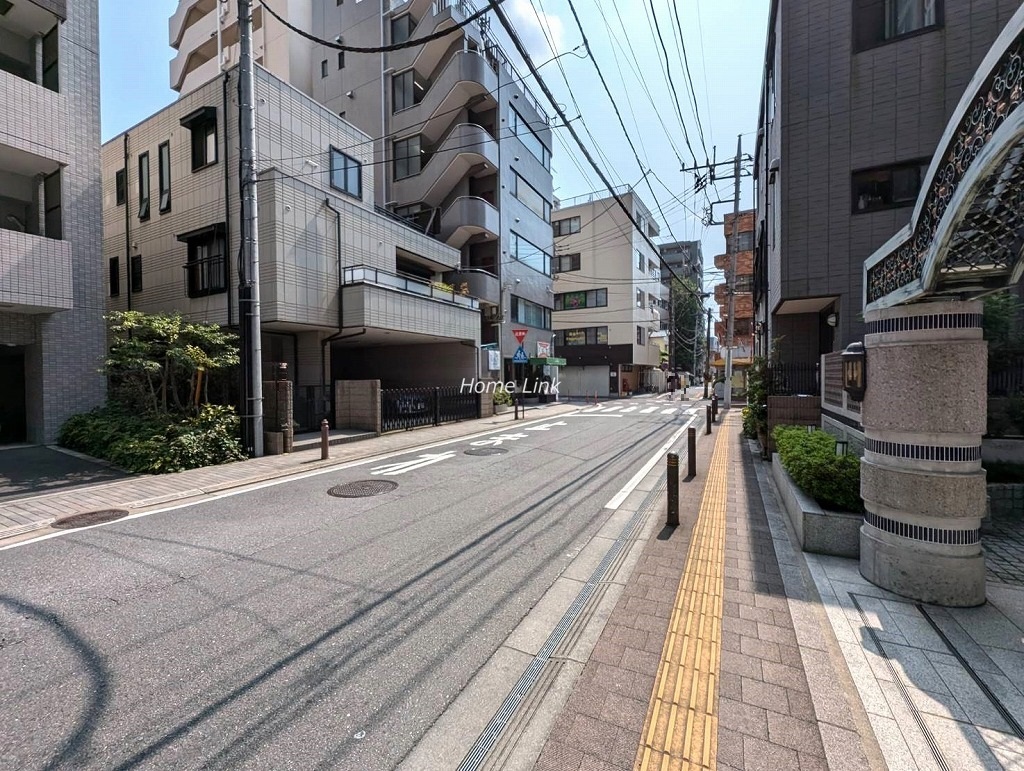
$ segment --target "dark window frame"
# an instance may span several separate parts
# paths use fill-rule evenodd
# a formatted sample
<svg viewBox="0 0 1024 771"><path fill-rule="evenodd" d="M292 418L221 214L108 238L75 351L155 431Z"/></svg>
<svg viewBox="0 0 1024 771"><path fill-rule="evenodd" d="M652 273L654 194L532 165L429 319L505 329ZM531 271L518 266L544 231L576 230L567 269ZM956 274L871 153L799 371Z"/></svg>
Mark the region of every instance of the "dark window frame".
<svg viewBox="0 0 1024 771"><path fill-rule="evenodd" d="M138 220L143 221L150 219L151 213L150 163L149 162L149 151L141 153L138 157L139 191L139 201Z"/></svg>
<svg viewBox="0 0 1024 771"><path fill-rule="evenodd" d="M406 13L391 19L391 44L397 44L404 43L411 39L416 27L416 22L411 13ZM396 36L395 32L403 23L406 27L400 31L404 34Z"/></svg>
<svg viewBox="0 0 1024 771"><path fill-rule="evenodd" d="M509 253L518 262L533 270L548 276L552 275L552 268L553 256L546 250L536 245L514 231L510 231ZM538 252L543 256L542 263L544 270L536 268L530 261L520 258L519 242L523 242Z"/></svg>
<svg viewBox="0 0 1024 771"><path fill-rule="evenodd" d="M329 74L329 60L325 59L321 61L321 78L327 78Z"/></svg>
<svg viewBox="0 0 1024 771"><path fill-rule="evenodd" d="M108 258L108 289L110 297L118 297L120 294L120 268L119 257L115 257Z"/></svg>
<svg viewBox="0 0 1024 771"><path fill-rule="evenodd" d="M127 177L126 170L122 168L115 171L115 198L117 206L125 205L127 201Z"/></svg>
<svg viewBox="0 0 1024 771"><path fill-rule="evenodd" d="M554 296L554 311L568 311L604 307L608 306L607 288L597 288L599 289L580 290L557 293ZM570 296L582 296L582 303L570 307L566 307L566 299Z"/></svg>
<svg viewBox="0 0 1024 771"><path fill-rule="evenodd" d="M332 145L329 152L330 163L329 174L329 183L332 188L348 196L362 201L362 163ZM357 180L357 189L354 193L348 188L349 174L352 168L356 170ZM335 183L335 176L340 170L345 176L345 186L340 186ZM342 159L352 164L347 163L339 169L335 162Z"/></svg>
<svg viewBox="0 0 1024 771"><path fill-rule="evenodd" d="M170 168L171 163L170 154L170 148L169 139L158 146L158 178L159 210L160 214L170 211L171 207L171 191Z"/></svg>
<svg viewBox="0 0 1024 771"><path fill-rule="evenodd" d="M852 27L852 49L855 54L871 50L876 48L940 30L944 27L944 0L935 0L935 23L921 27L905 33L885 37L887 21L886 16L889 0L853 0L852 5L853 22Z"/></svg>
<svg viewBox="0 0 1024 771"><path fill-rule="evenodd" d="M919 158L903 162L852 170L851 175L851 213L855 215L908 207L915 205L918 196L925 179L931 158ZM877 204L872 205L865 203L864 207L860 205L860 190L871 181L866 179L867 175L877 175L888 172L890 178L887 183L892 187L893 183L892 177L895 173L914 169L918 170L917 192L911 197L902 197L898 200L894 200L892 192L889 193L889 199ZM876 182L883 183L882 179Z"/></svg>
<svg viewBox="0 0 1024 771"><path fill-rule="evenodd" d="M195 122L190 128L191 169L193 173L217 164L219 159L219 141L217 120L215 118ZM213 139L213 158L210 158L207 151L210 147L209 137L212 133Z"/></svg>
<svg viewBox="0 0 1024 771"><path fill-rule="evenodd" d="M190 298L204 297L227 292L227 260L225 235L222 227L187 240L187 261L185 267L186 294ZM201 247L209 247L209 253L202 257L199 256Z"/></svg>
<svg viewBox="0 0 1024 771"><path fill-rule="evenodd" d="M609 328L606 324L601 326L578 327L555 331L555 338L554 343L556 347L576 347L592 345L609 345L608 336ZM567 335L571 333L573 338L582 337L582 341L568 342Z"/></svg>
<svg viewBox="0 0 1024 771"><path fill-rule="evenodd" d="M512 322L537 329L550 331L552 327L552 309L513 294L510 301ZM526 310L531 310L535 313L539 311L541 318L541 325L531 322L537 319L527 320Z"/></svg>
<svg viewBox="0 0 1024 771"><path fill-rule="evenodd" d="M581 227L581 216L571 216L569 217L552 221L552 228L554 237L561 237L580 233ZM562 223L569 223L564 229ZM575 224L575 229L572 228Z"/></svg>
<svg viewBox="0 0 1024 771"><path fill-rule="evenodd" d="M552 258L552 274L569 272L573 272L581 270L581 253L577 252L563 255L557 255ZM562 260L569 260L569 268L563 268Z"/></svg>
<svg viewBox="0 0 1024 771"><path fill-rule="evenodd" d="M396 140L392 143L393 179L398 180L418 175L422 170L422 140L420 134ZM403 155L399 156L399 146L407 146ZM415 144L415 150L412 149Z"/></svg>
<svg viewBox="0 0 1024 771"><path fill-rule="evenodd" d="M143 279L142 256L137 254L130 258L129 277L129 291L133 294L140 293L143 289Z"/></svg>

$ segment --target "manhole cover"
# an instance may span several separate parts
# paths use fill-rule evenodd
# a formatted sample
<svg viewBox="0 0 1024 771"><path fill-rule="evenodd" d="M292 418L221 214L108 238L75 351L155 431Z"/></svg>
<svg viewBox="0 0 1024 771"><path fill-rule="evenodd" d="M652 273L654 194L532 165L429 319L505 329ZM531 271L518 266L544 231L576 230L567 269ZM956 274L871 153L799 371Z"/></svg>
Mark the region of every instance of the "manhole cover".
<svg viewBox="0 0 1024 771"><path fill-rule="evenodd" d="M368 497L383 494L392 491L399 486L396 482L384 480L362 480L335 486L329 489L328 494L335 497L348 498Z"/></svg>
<svg viewBox="0 0 1024 771"><path fill-rule="evenodd" d="M71 515L58 519L51 524L52 529L73 529L113 521L127 516L129 511L121 509L107 509L80 513Z"/></svg>
<svg viewBox="0 0 1024 771"><path fill-rule="evenodd" d="M485 447L483 448L474 448L464 451L464 454L475 456L486 456L503 454L508 452L508 450L504 448L494 447Z"/></svg>

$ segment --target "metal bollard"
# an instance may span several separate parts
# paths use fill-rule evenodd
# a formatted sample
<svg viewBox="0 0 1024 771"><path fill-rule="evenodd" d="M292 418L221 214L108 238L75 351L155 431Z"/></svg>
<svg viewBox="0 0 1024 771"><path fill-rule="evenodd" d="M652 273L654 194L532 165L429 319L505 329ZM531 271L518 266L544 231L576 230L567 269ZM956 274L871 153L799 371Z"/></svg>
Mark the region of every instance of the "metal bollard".
<svg viewBox="0 0 1024 771"><path fill-rule="evenodd" d="M325 460L329 459L329 424L326 418L321 421L321 460Z"/></svg>
<svg viewBox="0 0 1024 771"><path fill-rule="evenodd" d="M667 473L668 505L666 525L671 526L679 526L679 494L678 471L678 455L670 452L667 456Z"/></svg>
<svg viewBox="0 0 1024 771"><path fill-rule="evenodd" d="M717 395L713 395L712 400L711 411L712 417L712 421L717 421L718 411L718 399Z"/></svg>
<svg viewBox="0 0 1024 771"><path fill-rule="evenodd" d="M712 408L709 404L706 408L705 434L709 436L712 432Z"/></svg>
<svg viewBox="0 0 1024 771"><path fill-rule="evenodd" d="M688 466L688 474L689 478L695 478L696 474L696 429L690 426L687 431L687 444Z"/></svg>

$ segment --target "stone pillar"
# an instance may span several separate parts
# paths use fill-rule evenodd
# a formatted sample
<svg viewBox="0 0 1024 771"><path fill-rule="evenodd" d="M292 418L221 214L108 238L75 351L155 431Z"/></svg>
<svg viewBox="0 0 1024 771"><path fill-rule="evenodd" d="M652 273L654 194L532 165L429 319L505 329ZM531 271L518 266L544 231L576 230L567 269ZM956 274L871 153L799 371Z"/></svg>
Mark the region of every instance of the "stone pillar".
<svg viewBox="0 0 1024 771"><path fill-rule="evenodd" d="M31 41L33 62L33 72L35 85L43 86L44 68L43 37L37 35L32 37Z"/></svg>
<svg viewBox="0 0 1024 771"><path fill-rule="evenodd" d="M919 601L949 606L974 606L985 602L985 566L980 540L980 523L986 507L985 471L981 469L981 440L986 427L987 395L987 345L982 337L982 302L939 301L900 306L866 313L867 388L862 406L865 446L861 469L861 491L867 511L860 535L860 571L865 578L883 588Z"/></svg>

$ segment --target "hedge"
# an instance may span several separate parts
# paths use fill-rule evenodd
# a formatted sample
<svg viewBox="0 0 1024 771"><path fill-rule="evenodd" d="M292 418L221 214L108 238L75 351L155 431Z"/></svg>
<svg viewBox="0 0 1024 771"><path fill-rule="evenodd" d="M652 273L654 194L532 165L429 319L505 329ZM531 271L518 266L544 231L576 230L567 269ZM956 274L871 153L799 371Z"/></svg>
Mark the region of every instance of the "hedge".
<svg viewBox="0 0 1024 771"><path fill-rule="evenodd" d="M860 493L860 459L855 455L836 456L836 439L824 431L808 431L804 426L777 426L772 432L783 466L800 488L814 499L824 508L841 511L860 512L864 511Z"/></svg>

